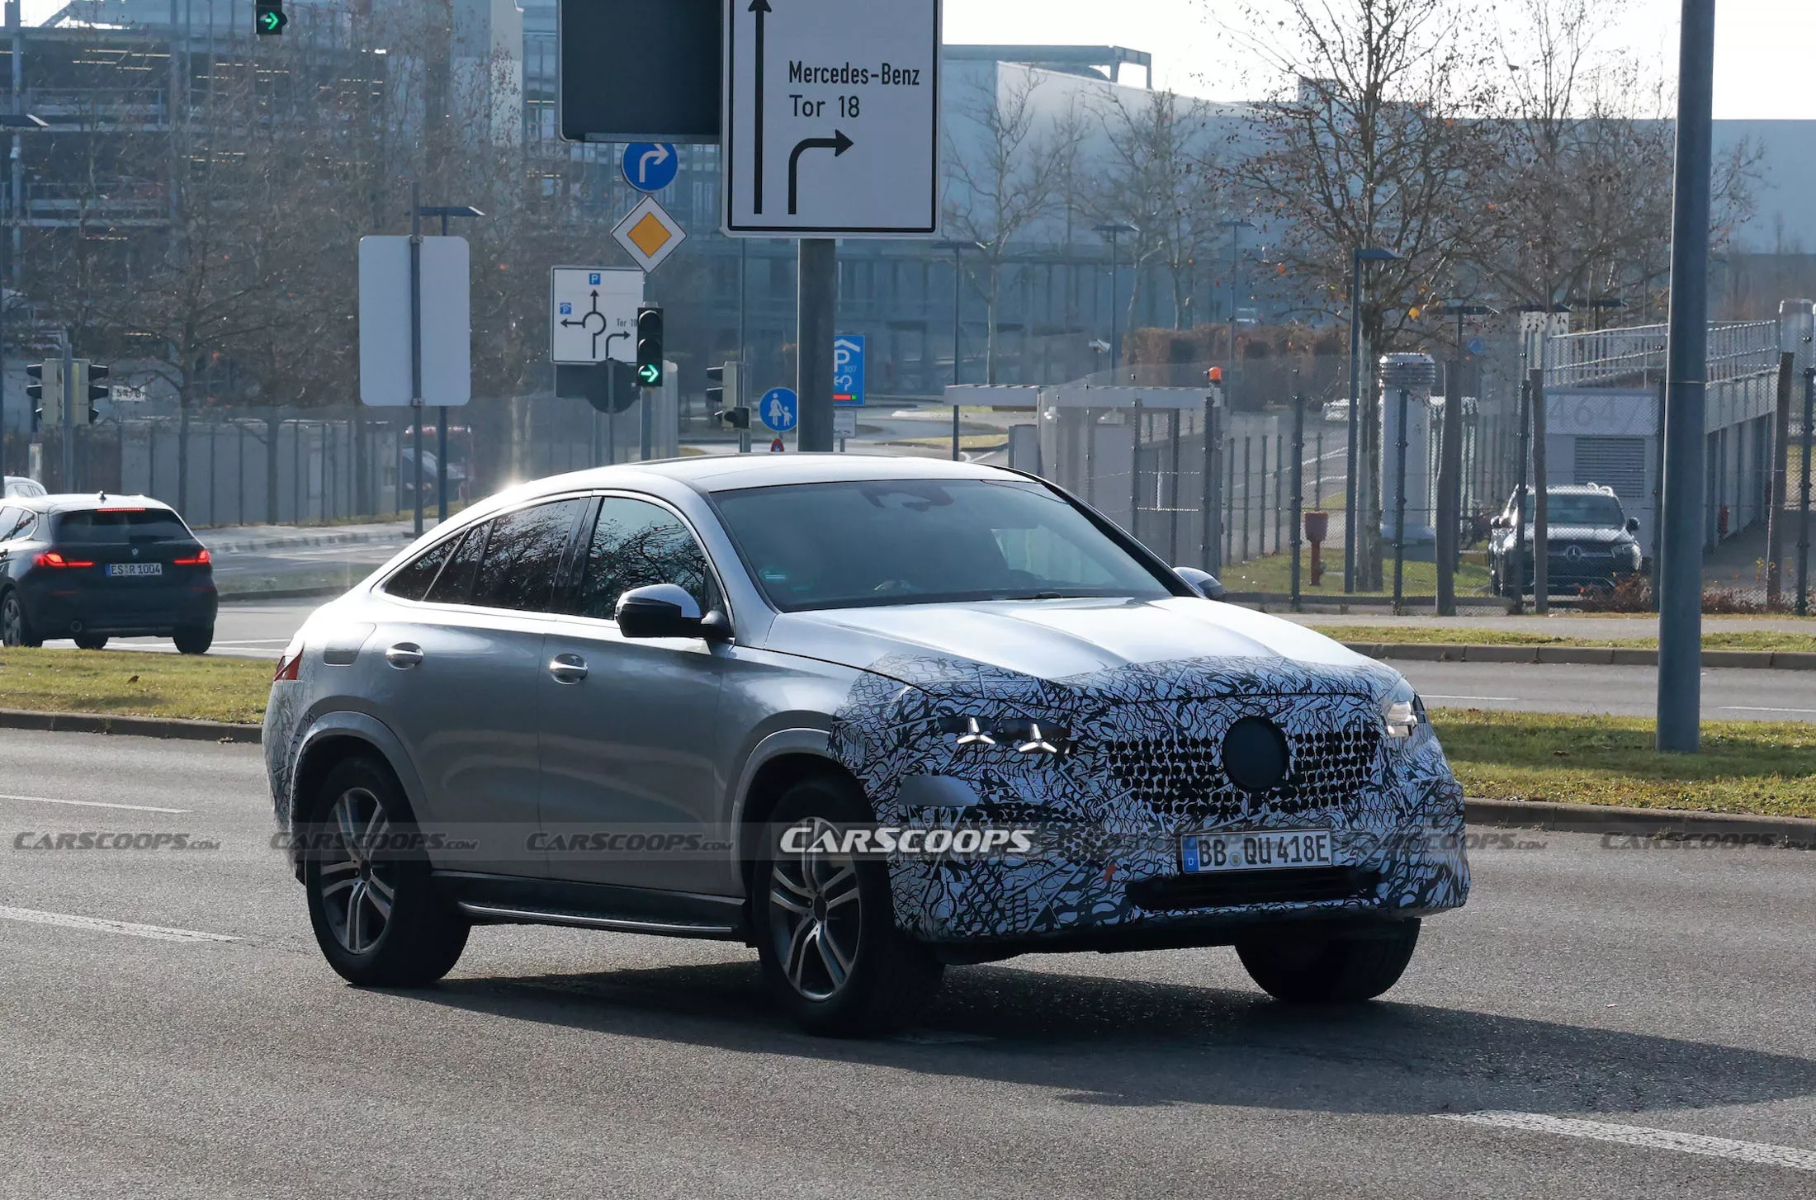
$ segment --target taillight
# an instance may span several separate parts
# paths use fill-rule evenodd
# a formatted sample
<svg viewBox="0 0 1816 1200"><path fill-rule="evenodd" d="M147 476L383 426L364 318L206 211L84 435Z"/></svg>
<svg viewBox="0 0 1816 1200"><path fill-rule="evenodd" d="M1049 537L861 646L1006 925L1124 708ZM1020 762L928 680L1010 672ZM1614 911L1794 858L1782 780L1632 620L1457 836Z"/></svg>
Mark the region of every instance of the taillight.
<svg viewBox="0 0 1816 1200"><path fill-rule="evenodd" d="M90 568L96 564L92 561L86 561L69 559L54 550L37 554L34 559L34 563L37 567L54 568Z"/></svg>
<svg viewBox="0 0 1816 1200"><path fill-rule="evenodd" d="M294 681L298 679L304 651L304 639L299 632L293 638L280 657L273 682L284 681Z"/></svg>
<svg viewBox="0 0 1816 1200"><path fill-rule="evenodd" d="M209 565L211 561L211 555L209 550L202 548L196 556L185 558L178 558L173 561L174 565Z"/></svg>

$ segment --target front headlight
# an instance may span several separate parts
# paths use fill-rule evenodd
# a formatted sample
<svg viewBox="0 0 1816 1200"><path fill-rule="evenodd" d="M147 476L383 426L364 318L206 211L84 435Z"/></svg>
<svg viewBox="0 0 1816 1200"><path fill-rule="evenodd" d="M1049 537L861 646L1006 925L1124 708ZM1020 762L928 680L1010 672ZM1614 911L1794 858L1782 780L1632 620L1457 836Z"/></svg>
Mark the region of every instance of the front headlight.
<svg viewBox="0 0 1816 1200"><path fill-rule="evenodd" d="M1623 548L1620 553L1629 570L1634 571L1640 570L1642 563L1642 553L1640 547L1636 544L1629 544Z"/></svg>
<svg viewBox="0 0 1816 1200"><path fill-rule="evenodd" d="M1408 682L1401 680L1382 701L1380 710L1386 735L1391 739L1403 739L1411 737L1425 718L1423 706L1416 692Z"/></svg>

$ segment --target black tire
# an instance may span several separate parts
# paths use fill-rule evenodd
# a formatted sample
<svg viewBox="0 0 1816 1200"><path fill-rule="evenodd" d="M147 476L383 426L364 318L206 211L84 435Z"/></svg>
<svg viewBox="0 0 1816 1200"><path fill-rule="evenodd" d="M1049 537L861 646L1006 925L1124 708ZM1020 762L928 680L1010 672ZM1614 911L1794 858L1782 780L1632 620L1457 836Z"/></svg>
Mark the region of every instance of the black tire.
<svg viewBox="0 0 1816 1200"><path fill-rule="evenodd" d="M0 599L0 644L8 647L35 648L42 646L43 640L34 629L17 590L9 588Z"/></svg>
<svg viewBox="0 0 1816 1200"><path fill-rule="evenodd" d="M1350 1003L1374 999L1392 988L1399 981L1416 948L1421 923L1415 919L1358 935L1310 935L1284 931L1266 939L1239 943L1236 948L1240 959L1253 980L1266 992L1283 1002L1315 1004Z"/></svg>
<svg viewBox="0 0 1816 1200"><path fill-rule="evenodd" d="M375 758L356 755L331 769L305 807L308 832L321 837L305 851L303 879L311 924L322 952L336 972L355 985L409 987L429 985L444 976L459 961L471 923L433 887L429 863L420 850L403 844L415 831L415 823L401 789L387 765Z"/></svg>
<svg viewBox="0 0 1816 1200"><path fill-rule="evenodd" d="M944 968L925 947L900 932L896 927L886 865L882 860L817 853L784 854L781 831L800 824L821 832L875 821L854 783L826 776L799 782L783 794L769 820L752 873L751 911L765 984L777 1003L810 1033L828 1036L871 1036L903 1028L922 1012L938 988Z"/></svg>
<svg viewBox="0 0 1816 1200"><path fill-rule="evenodd" d="M81 634L74 638L75 644L79 649L96 651L105 649L111 639L106 635Z"/></svg>
<svg viewBox="0 0 1816 1200"><path fill-rule="evenodd" d="M214 625L180 628L174 631L173 640L178 651L186 655L204 655L210 648L214 634Z"/></svg>

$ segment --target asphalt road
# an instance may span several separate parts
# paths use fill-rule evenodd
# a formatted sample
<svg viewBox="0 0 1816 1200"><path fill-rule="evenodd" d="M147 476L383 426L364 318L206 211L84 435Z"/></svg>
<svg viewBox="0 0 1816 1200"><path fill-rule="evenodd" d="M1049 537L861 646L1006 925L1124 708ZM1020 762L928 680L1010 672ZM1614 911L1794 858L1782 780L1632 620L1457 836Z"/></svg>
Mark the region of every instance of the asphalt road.
<svg viewBox="0 0 1816 1200"><path fill-rule="evenodd" d="M1043 957L955 970L922 1028L892 1040L836 1043L804 1037L758 1001L753 953L736 947L556 930L480 929L446 984L416 993L350 989L317 957L298 890L267 843L269 823L256 748L0 731L6 790L41 799L0 798L6 870L0 874L1 1195L268 1196L1082 1196L1692 1196L1807 1197L1816 1183L1816 1025L1807 1019L1815 979L1816 855L1796 851L1608 848L1596 836L1526 833L1532 845L1479 848L1474 899L1463 911L1432 922L1406 979L1384 1002L1329 1012L1297 1012L1262 998L1227 950ZM87 829L178 832L219 840L219 849L59 852L12 848L17 833ZM179 813L91 807L49 800L137 804ZM69 917L134 924L94 928Z"/></svg>

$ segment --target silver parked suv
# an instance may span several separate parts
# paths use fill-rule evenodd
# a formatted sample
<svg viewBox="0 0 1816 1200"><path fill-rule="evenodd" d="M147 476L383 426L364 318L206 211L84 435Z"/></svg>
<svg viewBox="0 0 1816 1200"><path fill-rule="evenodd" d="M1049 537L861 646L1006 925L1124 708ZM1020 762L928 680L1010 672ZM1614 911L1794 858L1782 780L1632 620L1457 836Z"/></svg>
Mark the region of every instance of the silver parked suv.
<svg viewBox="0 0 1816 1200"><path fill-rule="evenodd" d="M732 456L615 467L526 483L461 514L311 618L282 657L263 739L277 811L324 955L357 984L429 984L456 964L472 923L544 923L739 941L756 947L771 992L810 1030L853 1034L901 1025L931 996L944 966L1034 952L1232 945L1259 986L1288 1001L1358 1001L1388 990L1410 961L1422 917L1463 904L1468 890L1461 795L1417 697L1399 674L1294 624L1207 599L1210 576L1172 569L1082 504L1043 481L1005 470L949 462L851 456Z"/></svg>

